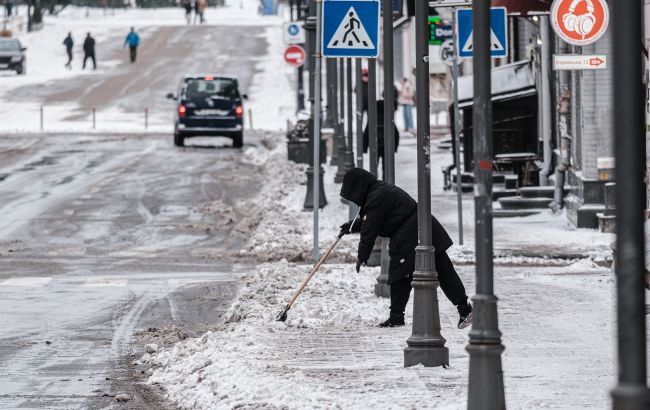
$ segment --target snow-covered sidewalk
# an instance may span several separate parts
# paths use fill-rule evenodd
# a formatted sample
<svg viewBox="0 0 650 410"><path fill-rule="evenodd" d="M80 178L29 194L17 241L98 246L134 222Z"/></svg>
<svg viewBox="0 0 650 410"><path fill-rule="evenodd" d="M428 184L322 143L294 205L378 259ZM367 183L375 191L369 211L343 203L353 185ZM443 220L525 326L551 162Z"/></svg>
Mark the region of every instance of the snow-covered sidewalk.
<svg viewBox="0 0 650 410"><path fill-rule="evenodd" d="M365 269L358 275L351 265L327 265L314 278L289 313L286 324L273 320L309 269L307 265L278 262L262 265L245 277L238 298L226 315L226 323L214 331L156 354L145 354L141 361L150 368L149 384L159 385L164 393L183 408L336 408L357 409L380 408L416 408L461 409L466 407L468 364L466 349L468 330L456 330L456 309L440 294L442 331L450 351L450 368L403 368L403 349L410 332L412 304L407 307L407 328L381 329L374 326L388 313L388 300L375 298L372 291L378 269ZM500 297L499 316L505 350L503 361L508 407L514 409L550 408L568 409L609 407L608 391L615 381L612 341L611 295L613 284L610 273L599 268L587 269L575 265L573 274L558 268L497 268L496 291ZM473 268L461 267L460 275L470 290L473 286Z"/></svg>

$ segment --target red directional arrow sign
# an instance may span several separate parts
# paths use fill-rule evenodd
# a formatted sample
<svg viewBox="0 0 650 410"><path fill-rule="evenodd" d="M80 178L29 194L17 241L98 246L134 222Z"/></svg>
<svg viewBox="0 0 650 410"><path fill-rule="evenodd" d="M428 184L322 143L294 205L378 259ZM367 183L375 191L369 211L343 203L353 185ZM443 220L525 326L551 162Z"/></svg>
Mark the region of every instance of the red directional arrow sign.
<svg viewBox="0 0 650 410"><path fill-rule="evenodd" d="M606 62L602 59L597 57L593 58L590 58L589 61L589 65L596 67L600 66L601 65Z"/></svg>
<svg viewBox="0 0 650 410"><path fill-rule="evenodd" d="M290 65L294 67L299 67L303 65L305 60L306 54L305 50L301 46L295 45L291 45L285 50L284 57L286 62Z"/></svg>

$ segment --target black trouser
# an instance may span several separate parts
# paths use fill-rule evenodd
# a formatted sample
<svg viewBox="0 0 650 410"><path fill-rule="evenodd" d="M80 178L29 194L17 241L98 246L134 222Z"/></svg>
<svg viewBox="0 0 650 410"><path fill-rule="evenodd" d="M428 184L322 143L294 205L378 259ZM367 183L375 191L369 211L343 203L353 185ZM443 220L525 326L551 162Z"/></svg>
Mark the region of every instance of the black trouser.
<svg viewBox="0 0 650 410"><path fill-rule="evenodd" d="M137 51L137 47L131 47L130 45L129 49L130 53L130 59L131 63L135 62L136 61Z"/></svg>
<svg viewBox="0 0 650 410"><path fill-rule="evenodd" d="M66 64L66 67L69 67L72 61L73 57L73 55L72 48L66 48L67 56L68 56L68 60Z"/></svg>
<svg viewBox="0 0 650 410"><path fill-rule="evenodd" d="M93 68L96 69L96 63L95 54L93 53L86 53L84 56L83 65L82 69L85 69L86 65L86 61L90 58L92 60L93 64Z"/></svg>
<svg viewBox="0 0 650 410"><path fill-rule="evenodd" d="M464 286L447 254L443 251L435 254L435 268L438 274L438 278L441 288L448 299L456 306L464 306L467 302L468 298ZM410 296L411 289L412 275L394 282L390 285L391 307L391 315L403 315Z"/></svg>

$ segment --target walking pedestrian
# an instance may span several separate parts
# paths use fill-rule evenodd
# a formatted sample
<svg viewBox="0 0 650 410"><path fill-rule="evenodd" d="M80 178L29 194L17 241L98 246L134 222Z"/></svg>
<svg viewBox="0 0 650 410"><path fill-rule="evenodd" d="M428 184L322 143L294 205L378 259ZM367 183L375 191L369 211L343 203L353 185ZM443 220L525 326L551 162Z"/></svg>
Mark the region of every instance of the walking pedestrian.
<svg viewBox="0 0 650 410"><path fill-rule="evenodd" d="M415 133L413 122L412 109L415 104L415 89L412 83L409 79L405 77L401 80L400 87L398 93L398 104L401 105L403 112L404 124L405 131Z"/></svg>
<svg viewBox="0 0 650 410"><path fill-rule="evenodd" d="M137 48L139 44L139 38L138 34L134 31L134 27L131 27L130 31L127 35L124 42L124 47L129 46L130 63L134 63L136 61L137 53Z"/></svg>
<svg viewBox="0 0 650 410"><path fill-rule="evenodd" d="M207 0L195 0L198 5L198 12L200 20L200 24L203 24L205 21L204 14L207 7Z"/></svg>
<svg viewBox="0 0 650 410"><path fill-rule="evenodd" d="M187 24L191 24L191 15L193 7L192 5L192 1L190 0L182 0L182 6L185 10L185 16L186 22Z"/></svg>
<svg viewBox="0 0 650 410"><path fill-rule="evenodd" d="M382 178L384 178L385 166L385 162L384 151L385 147L384 142L384 100L377 100L377 160L381 162L382 174ZM369 146L369 124L366 124L363 134L363 144L364 142L363 152L367 154ZM397 152L399 144L400 136L399 132L393 121L395 148L395 152Z"/></svg>
<svg viewBox="0 0 650 410"><path fill-rule="evenodd" d="M83 45L84 56L82 69L85 69L87 60L91 58L93 65L93 70L97 69L96 68L95 44L95 41L90 32L88 32Z"/></svg>
<svg viewBox="0 0 650 410"><path fill-rule="evenodd" d="M193 24L197 24L197 19L198 21L200 17L199 4L198 0L194 0L193 2L194 16Z"/></svg>
<svg viewBox="0 0 650 410"><path fill-rule="evenodd" d="M6 16L7 18L11 18L13 13L14 1L12 0L7 0L5 3L5 8Z"/></svg>
<svg viewBox="0 0 650 410"><path fill-rule="evenodd" d="M67 63L65 65L66 68L71 69L71 65L73 58L73 47L74 43L71 32L70 31L63 41L63 45L65 46L68 59Z"/></svg>
<svg viewBox="0 0 650 410"><path fill-rule="evenodd" d="M366 263L371 254L377 235L389 239L389 254L388 283L390 287L390 317L378 326L383 327L404 326L404 312L409 299L415 266L416 247L418 243L418 228L417 203L411 196L397 186L378 180L371 173L359 168L352 168L345 174L340 193L341 197L356 204L360 209L360 216L351 228L352 221L344 223L341 227L341 232L345 234L351 229L351 233L360 233L356 269L359 273L361 265ZM463 329L472 323L472 307L469 303L464 286L446 252L453 242L444 228L433 215L431 215L432 229L432 243L435 249L435 266L441 288L446 296L457 308L459 315L458 329Z"/></svg>

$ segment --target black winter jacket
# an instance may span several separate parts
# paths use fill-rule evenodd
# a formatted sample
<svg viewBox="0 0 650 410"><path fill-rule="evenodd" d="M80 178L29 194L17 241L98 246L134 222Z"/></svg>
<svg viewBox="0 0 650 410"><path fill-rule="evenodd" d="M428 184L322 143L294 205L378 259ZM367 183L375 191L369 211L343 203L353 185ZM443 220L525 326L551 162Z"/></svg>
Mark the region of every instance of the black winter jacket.
<svg viewBox="0 0 650 410"><path fill-rule="evenodd" d="M418 243L417 203L410 195L398 187L378 180L371 174L363 169L353 168L345 174L340 194L343 198L357 204L361 209L360 214L362 219L361 234L358 250L358 261L365 263L369 258L377 236L390 239L389 248L390 259L388 284L411 275L415 268L415 249ZM436 253L446 251L453 243L447 232L437 220L432 215L432 242Z"/></svg>
<svg viewBox="0 0 650 410"><path fill-rule="evenodd" d="M84 53L90 55L95 53L95 41L92 37L88 36L85 39L83 46Z"/></svg>

